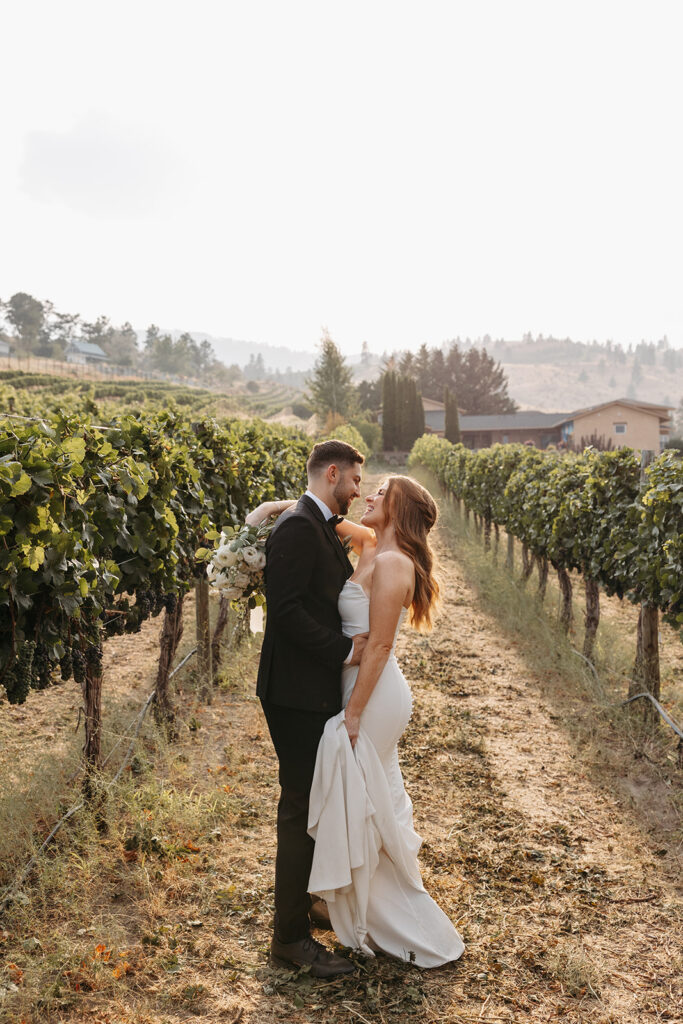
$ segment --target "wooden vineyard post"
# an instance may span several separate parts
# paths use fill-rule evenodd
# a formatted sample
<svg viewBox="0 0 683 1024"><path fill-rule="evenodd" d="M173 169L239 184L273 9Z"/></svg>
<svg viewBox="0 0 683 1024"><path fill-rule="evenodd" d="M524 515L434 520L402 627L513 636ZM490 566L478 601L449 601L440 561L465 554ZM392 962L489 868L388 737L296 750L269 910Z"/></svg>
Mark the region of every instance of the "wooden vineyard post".
<svg viewBox="0 0 683 1024"><path fill-rule="evenodd" d="M641 605L638 621L637 644L636 656L629 691L629 697L641 692L649 692L657 701L660 696L659 631L659 615L657 607L645 600ZM654 452L650 450L642 450L641 455L640 481L642 489L647 483L646 469L654 459ZM658 717L648 701L644 715L654 721L658 721Z"/></svg>
<svg viewBox="0 0 683 1024"><path fill-rule="evenodd" d="M250 610L247 604L244 604L239 610L234 633L234 641L236 646L241 645L250 635Z"/></svg>
<svg viewBox="0 0 683 1024"><path fill-rule="evenodd" d="M169 695L168 688L170 669L183 633L183 594L176 596L170 607L166 608L160 643L160 652L155 690L155 698L154 711L157 722L162 723L172 723L174 714Z"/></svg>
<svg viewBox="0 0 683 1024"><path fill-rule="evenodd" d="M200 698L207 703L211 702L212 681L211 672L211 647L209 609L209 588L208 581L204 578L198 580L195 587L196 601L196 627L198 678Z"/></svg>
<svg viewBox="0 0 683 1024"><path fill-rule="evenodd" d="M585 629L583 651L583 656L592 662L596 635L600 619L599 586L595 580L585 578Z"/></svg>
<svg viewBox="0 0 683 1024"><path fill-rule="evenodd" d="M507 544L506 567L511 573L514 569L514 538L512 534L508 532L507 537Z"/></svg>
<svg viewBox="0 0 683 1024"><path fill-rule="evenodd" d="M541 556L537 556L538 579L539 578L537 595L540 601L543 602L545 598L549 569L549 563L547 558Z"/></svg>
<svg viewBox="0 0 683 1024"><path fill-rule="evenodd" d="M94 796L93 773L100 766L101 752L102 715L101 707L102 691L102 650L100 645L89 643L86 648L84 662L83 688L85 721L85 737L84 750L85 772L83 789L86 799L90 799Z"/></svg>
<svg viewBox="0 0 683 1024"><path fill-rule="evenodd" d="M221 650L221 643L222 637L229 619L230 603L222 594L220 598L218 615L211 642L211 660L213 681L216 682L219 665L222 659Z"/></svg>

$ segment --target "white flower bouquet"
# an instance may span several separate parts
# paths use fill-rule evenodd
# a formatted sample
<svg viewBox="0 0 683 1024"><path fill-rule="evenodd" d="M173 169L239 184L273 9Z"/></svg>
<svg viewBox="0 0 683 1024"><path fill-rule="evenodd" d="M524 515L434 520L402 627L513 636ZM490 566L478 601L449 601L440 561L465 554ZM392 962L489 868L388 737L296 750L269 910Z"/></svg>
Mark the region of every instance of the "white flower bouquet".
<svg viewBox="0 0 683 1024"><path fill-rule="evenodd" d="M263 592L264 568L266 563L265 546L267 537L274 524L270 523L256 527L246 525L235 527L225 526L207 565L207 574L211 588L229 600L239 600L248 599L251 607L263 604L266 600Z"/></svg>

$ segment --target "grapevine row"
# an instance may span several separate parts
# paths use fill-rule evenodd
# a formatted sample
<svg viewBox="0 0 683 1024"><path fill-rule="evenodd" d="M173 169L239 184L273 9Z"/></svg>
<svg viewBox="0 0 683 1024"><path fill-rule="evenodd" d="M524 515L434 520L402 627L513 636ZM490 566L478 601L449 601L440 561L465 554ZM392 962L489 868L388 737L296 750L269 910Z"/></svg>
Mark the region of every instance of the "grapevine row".
<svg viewBox="0 0 683 1024"><path fill-rule="evenodd" d="M581 454L539 450L522 445L496 445L478 452L427 434L415 442L409 462L423 464L434 473L444 489L482 522L486 546L490 546L491 528L504 528L508 536L508 565L511 569L513 537L522 543L522 579L528 579L535 560L539 570L539 597L544 595L549 566L556 570L561 594L560 620L567 631L572 622L572 569L583 575L586 598L584 657L591 660L600 617L599 590L640 604L637 650L629 697L644 691L659 698L658 613L683 637L683 463L675 451L664 452L643 471L639 459L631 449L603 452L588 448Z"/></svg>
<svg viewBox="0 0 683 1024"><path fill-rule="evenodd" d="M646 483L640 486L640 462L631 449L603 452L588 449L582 454L544 452L521 445L497 445L477 452L426 434L414 444L410 462L420 462L432 470L445 488L483 518L485 525L496 524L524 543L535 556L547 559L555 569L576 570L600 585L607 592L640 603L647 601L659 609L667 621L683 635L683 462L674 451L665 452L646 469Z"/></svg>
<svg viewBox="0 0 683 1024"><path fill-rule="evenodd" d="M6 419L0 423L0 680L11 702L24 702L30 688L47 687L58 667L63 679L72 676L85 687L100 675L103 637L139 630L142 620L166 608L167 617L176 615L179 600L204 570L204 562L194 560L198 547L211 544L225 524L242 520L248 509L265 499L298 493L303 482L307 440L281 428L235 421L222 425L210 420L192 424L171 414L120 417L105 425L92 423L88 417L60 415L41 420Z"/></svg>

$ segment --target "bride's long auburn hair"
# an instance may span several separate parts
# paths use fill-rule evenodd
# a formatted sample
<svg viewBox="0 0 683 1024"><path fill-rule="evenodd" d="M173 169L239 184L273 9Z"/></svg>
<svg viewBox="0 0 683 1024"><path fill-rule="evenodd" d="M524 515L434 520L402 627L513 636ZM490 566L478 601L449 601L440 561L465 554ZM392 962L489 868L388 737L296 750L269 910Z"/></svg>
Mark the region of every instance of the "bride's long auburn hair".
<svg viewBox="0 0 683 1024"><path fill-rule="evenodd" d="M398 547L411 558L415 571L415 589L410 608L410 623L422 633L432 629L432 612L438 604L440 589L438 581L434 575L435 559L428 540L428 534L437 521L438 511L436 504L427 490L409 476L394 475L387 478L386 494L384 507L388 518L393 524Z"/></svg>

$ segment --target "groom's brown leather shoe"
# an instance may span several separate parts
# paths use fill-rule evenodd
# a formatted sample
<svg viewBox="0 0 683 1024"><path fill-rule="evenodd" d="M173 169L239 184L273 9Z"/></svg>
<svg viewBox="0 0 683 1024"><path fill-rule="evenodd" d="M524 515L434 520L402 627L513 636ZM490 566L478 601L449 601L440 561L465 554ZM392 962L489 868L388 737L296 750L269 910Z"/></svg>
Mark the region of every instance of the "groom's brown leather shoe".
<svg viewBox="0 0 683 1024"><path fill-rule="evenodd" d="M333 930L326 901L320 899L316 899L312 901L309 913L309 918L312 925L320 930L333 931Z"/></svg>
<svg viewBox="0 0 683 1024"><path fill-rule="evenodd" d="M288 968L306 966L310 967L310 975L319 978L329 978L352 973L356 970L354 964L347 959L332 952L310 936L293 943L282 943L273 937L271 944L271 959L276 965Z"/></svg>

